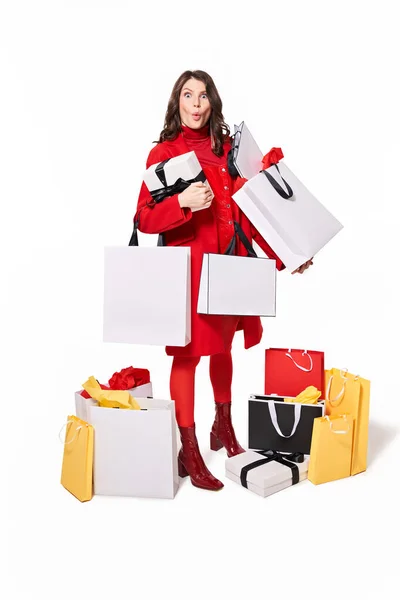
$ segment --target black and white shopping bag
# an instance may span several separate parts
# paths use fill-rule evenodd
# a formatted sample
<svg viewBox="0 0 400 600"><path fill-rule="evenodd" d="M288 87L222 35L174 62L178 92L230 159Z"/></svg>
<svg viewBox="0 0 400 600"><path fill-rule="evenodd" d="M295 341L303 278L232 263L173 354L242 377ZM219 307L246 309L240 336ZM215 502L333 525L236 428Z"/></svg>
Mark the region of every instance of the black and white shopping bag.
<svg viewBox="0 0 400 600"><path fill-rule="evenodd" d="M274 317L276 313L276 260L258 257L251 244L239 224L234 221L234 234L225 254L204 253L203 259L198 298L197 312L201 314L253 316L269 316ZM235 256L237 236L247 251L247 256Z"/></svg>
<svg viewBox="0 0 400 600"><path fill-rule="evenodd" d="M252 177L233 195L233 199L282 261L291 272L313 257L344 227L311 193L281 160L279 166L275 164Z"/></svg>
<svg viewBox="0 0 400 600"><path fill-rule="evenodd" d="M299 452L305 454L310 454L313 425L315 418L323 416L325 411L325 404L323 400L315 404L304 404L296 402L285 402L283 397L260 395L251 395L249 399L248 440L248 449L273 450L280 452Z"/></svg>
<svg viewBox="0 0 400 600"><path fill-rule="evenodd" d="M104 247L104 293L103 316L103 342L185 347L191 340L191 278L190 247L171 247L163 246L163 240L161 235L158 247L139 247L137 232L138 225L136 221L128 247Z"/></svg>

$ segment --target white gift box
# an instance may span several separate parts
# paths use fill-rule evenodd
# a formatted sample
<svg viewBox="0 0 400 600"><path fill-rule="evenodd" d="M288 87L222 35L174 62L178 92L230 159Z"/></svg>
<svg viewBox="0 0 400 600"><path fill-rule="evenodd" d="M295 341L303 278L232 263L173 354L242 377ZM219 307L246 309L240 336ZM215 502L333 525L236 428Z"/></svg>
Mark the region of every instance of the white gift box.
<svg viewBox="0 0 400 600"><path fill-rule="evenodd" d="M276 296L276 261L272 259L224 255L218 254L204 254L200 283L197 312L203 314L270 316L275 316Z"/></svg>
<svg viewBox="0 0 400 600"><path fill-rule="evenodd" d="M150 193L156 198L158 190L162 193L162 188L174 185L179 178L185 181L190 181L194 179L203 182L210 187L208 182L205 177L204 173L196 155L194 151L193 151L174 157L150 166L143 175L143 179ZM193 213L204 208L199 209L192 209Z"/></svg>
<svg viewBox="0 0 400 600"><path fill-rule="evenodd" d="M126 247L106 247L104 257L104 300L103 323L103 342L110 342L168 346L186 346L191 340L191 322L190 247L148 247L128 246Z"/></svg>
<svg viewBox="0 0 400 600"><path fill-rule="evenodd" d="M177 462L177 455L175 405L171 400L148 398L139 398L136 393L135 397L142 410L135 410L100 407L89 402L86 406L87 420L94 428L94 464L93 468L94 494L101 495L142 497L149 498L174 498L179 485ZM76 395L82 396L77 391Z"/></svg>
<svg viewBox="0 0 400 600"><path fill-rule="evenodd" d="M304 456L304 462L298 462L288 461L288 456L282 455L279 456L288 464L282 464L276 460L272 460L256 467L255 463L267 459L267 457L250 450L227 459L225 463L226 473L226 477L259 495L265 497L269 496L293 485L294 484L292 467L298 476L298 482L304 481L307 477L309 461L309 456ZM249 468L250 464L255 466L246 473L242 470Z"/></svg>
<svg viewBox="0 0 400 600"><path fill-rule="evenodd" d="M340 231L343 226L309 191L281 160L277 169L275 165L253 177L243 185L241 189L233 195L234 200L252 223L291 272L310 259Z"/></svg>

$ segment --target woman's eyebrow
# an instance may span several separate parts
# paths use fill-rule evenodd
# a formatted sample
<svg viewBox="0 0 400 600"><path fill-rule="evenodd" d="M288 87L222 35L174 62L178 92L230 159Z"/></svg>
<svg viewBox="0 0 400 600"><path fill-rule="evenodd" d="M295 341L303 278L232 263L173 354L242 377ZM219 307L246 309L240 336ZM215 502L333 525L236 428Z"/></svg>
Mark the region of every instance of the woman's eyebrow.
<svg viewBox="0 0 400 600"><path fill-rule="evenodd" d="M187 90L189 91L192 92L194 91L189 88L186 87L182 89L184 90L182 91ZM206 93L206 90L204 90L200 92L201 94Z"/></svg>

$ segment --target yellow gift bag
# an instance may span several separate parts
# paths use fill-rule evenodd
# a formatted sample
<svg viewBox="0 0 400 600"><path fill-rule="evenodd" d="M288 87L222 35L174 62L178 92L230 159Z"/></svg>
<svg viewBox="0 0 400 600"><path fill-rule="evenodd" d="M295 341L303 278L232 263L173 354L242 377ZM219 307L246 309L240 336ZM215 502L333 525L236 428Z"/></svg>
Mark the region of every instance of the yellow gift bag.
<svg viewBox="0 0 400 600"><path fill-rule="evenodd" d="M63 461L62 466L61 483L69 492L82 502L91 500L93 493L93 468L94 434L93 427L84 421L74 416L69 416L66 426Z"/></svg>
<svg viewBox="0 0 400 600"><path fill-rule="evenodd" d="M330 417L326 416L314 419L313 432L311 445L308 478L313 484L319 484L343 478L350 476L351 467L354 420L352 416L344 414L339 416Z"/></svg>
<svg viewBox="0 0 400 600"><path fill-rule="evenodd" d="M370 397L370 381L351 374L345 369L331 369L325 372L326 406L326 414L334 416L346 413L352 415L355 421L354 432L351 471L351 475L355 475L366 470L367 466L368 436L369 413Z"/></svg>

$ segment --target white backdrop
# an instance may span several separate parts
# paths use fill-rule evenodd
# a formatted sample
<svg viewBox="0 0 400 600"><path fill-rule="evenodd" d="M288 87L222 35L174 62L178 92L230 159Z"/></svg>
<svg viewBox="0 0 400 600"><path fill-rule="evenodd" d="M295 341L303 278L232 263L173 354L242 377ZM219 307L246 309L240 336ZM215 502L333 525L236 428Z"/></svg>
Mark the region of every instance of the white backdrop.
<svg viewBox="0 0 400 600"><path fill-rule="evenodd" d="M399 535L397 484L400 410L394 375L398 373L398 184L399 145L398 38L393 2L347 1L178 2L136 4L120 0L25 1L4 0L0 9L0 131L2 281L6 290L1 295L1 337L3 349L3 398L2 455L7 466L7 509L2 511L7 527L9 578L2 581L7 599L112 597L119 598L234 598L266 596L317 598L394 596L397 585L397 554L388 547ZM233 414L239 440L247 444L247 398L250 392L262 392L264 348L271 346L325 350L327 367L345 367L371 380L370 470L360 476L316 487L308 482L263 500L224 478L224 452L213 453L206 447L214 412L207 357L199 364L196 388L196 420L200 445L209 468L226 483L218 494L195 489L186 478L174 501L97 497L82 506L59 485L62 450L57 434L67 415L74 412L73 393L90 374L106 382L113 372L129 365L150 368L156 396L169 398L170 359L162 348L102 344L102 262L104 245L127 245L147 154L160 131L172 85L183 70L200 68L211 74L221 94L224 115L231 128L244 119L264 151L281 145L288 165L345 227L315 259L314 266L303 275L278 275L277 318L265 320L262 344L245 352L241 332L234 342ZM141 235L141 244L156 244L156 237Z"/></svg>

